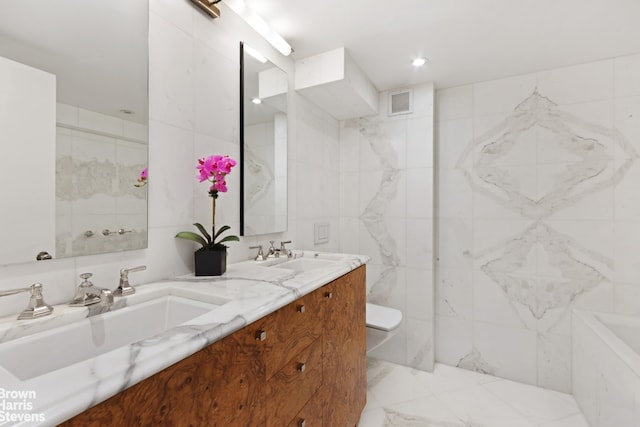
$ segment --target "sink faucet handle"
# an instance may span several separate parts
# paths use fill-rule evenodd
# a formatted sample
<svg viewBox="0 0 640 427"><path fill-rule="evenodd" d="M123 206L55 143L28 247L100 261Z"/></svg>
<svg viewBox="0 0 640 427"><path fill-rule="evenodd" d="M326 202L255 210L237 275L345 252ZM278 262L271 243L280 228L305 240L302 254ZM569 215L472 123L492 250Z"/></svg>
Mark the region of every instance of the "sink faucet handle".
<svg viewBox="0 0 640 427"><path fill-rule="evenodd" d="M280 244L280 252L286 254L288 259L293 257L292 251L285 247L286 244L290 244L293 242L290 240L287 241L281 241Z"/></svg>
<svg viewBox="0 0 640 427"><path fill-rule="evenodd" d="M53 313L53 307L47 304L44 300L42 291L43 287L41 283L35 283L30 286L31 293L30 300L27 308L19 315L18 319L31 319L39 317Z"/></svg>
<svg viewBox="0 0 640 427"><path fill-rule="evenodd" d="M12 295L23 292L30 291L31 293L30 300L27 308L21 312L18 318L19 320L28 319L33 319L53 313L53 308L44 301L42 292L43 286L39 283L34 283L29 287L0 292L0 297L5 296Z"/></svg>
<svg viewBox="0 0 640 427"><path fill-rule="evenodd" d="M257 245L255 246L250 246L249 249L258 249L258 251L257 256L253 259L256 261L264 261L265 259L262 245Z"/></svg>
<svg viewBox="0 0 640 427"><path fill-rule="evenodd" d="M79 286L82 287L89 287L93 286L93 283L87 279L90 279L93 275L92 273L86 272L88 273L83 273L78 276L82 279L84 279L83 280Z"/></svg>
<svg viewBox="0 0 640 427"><path fill-rule="evenodd" d="M144 266L140 266L127 269L121 269L120 272L121 276L125 274L125 278L130 272L135 272L142 271L146 270L146 266L142 265Z"/></svg>
<svg viewBox="0 0 640 427"><path fill-rule="evenodd" d="M276 249L274 245L275 241L274 240L270 240L269 243L270 243L270 247L268 248L267 257L268 258L278 258L280 254L279 252L280 251Z"/></svg>
<svg viewBox="0 0 640 427"><path fill-rule="evenodd" d="M118 296L123 296L130 295L135 293L135 289L129 284L128 275L131 272L135 272L142 271L146 270L146 266L133 267L135 268L123 269L120 270L120 276L119 285L117 289L113 293L113 295Z"/></svg>

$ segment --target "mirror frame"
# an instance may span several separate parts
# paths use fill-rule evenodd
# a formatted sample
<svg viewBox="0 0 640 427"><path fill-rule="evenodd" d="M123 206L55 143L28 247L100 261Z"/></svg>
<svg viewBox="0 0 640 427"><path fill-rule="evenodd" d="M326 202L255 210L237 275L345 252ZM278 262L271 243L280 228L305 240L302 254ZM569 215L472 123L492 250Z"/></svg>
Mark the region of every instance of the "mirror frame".
<svg viewBox="0 0 640 427"><path fill-rule="evenodd" d="M245 156L244 143L245 139L244 130L244 52L244 42L240 40L239 49L239 112L240 116L239 125L239 140L240 186L240 219L239 223L240 231L240 236L245 236L244 210L245 211L244 195L245 177L244 179L245 169Z"/></svg>

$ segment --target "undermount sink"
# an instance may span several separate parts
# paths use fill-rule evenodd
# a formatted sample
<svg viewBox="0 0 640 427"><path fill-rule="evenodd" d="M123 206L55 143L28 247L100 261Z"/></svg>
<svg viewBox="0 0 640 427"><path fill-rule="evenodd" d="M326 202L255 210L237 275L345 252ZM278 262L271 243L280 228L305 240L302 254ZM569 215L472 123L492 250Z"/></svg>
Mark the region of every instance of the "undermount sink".
<svg viewBox="0 0 640 427"><path fill-rule="evenodd" d="M19 379L26 380L95 357L113 350L159 334L189 321L214 309L220 305L172 295L164 295L147 301L83 319L79 321L26 336L0 344L0 365ZM46 355L41 350L46 348Z"/></svg>
<svg viewBox="0 0 640 427"><path fill-rule="evenodd" d="M303 272L325 267L331 265L336 261L331 260L308 258L299 258L293 260L287 261L273 266L276 268L279 268L292 270L298 272Z"/></svg>

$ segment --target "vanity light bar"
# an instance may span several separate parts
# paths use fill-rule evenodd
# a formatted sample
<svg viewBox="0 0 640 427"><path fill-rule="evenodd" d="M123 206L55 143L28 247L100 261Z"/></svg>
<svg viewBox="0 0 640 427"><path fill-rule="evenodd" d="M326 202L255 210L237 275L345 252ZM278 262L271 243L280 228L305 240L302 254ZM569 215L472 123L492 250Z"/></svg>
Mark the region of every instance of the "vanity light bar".
<svg viewBox="0 0 640 427"><path fill-rule="evenodd" d="M243 0L225 0L228 6L241 17L257 32L263 37L274 47L281 53L286 56L290 55L293 50L283 37L271 29L264 19L248 7Z"/></svg>
<svg viewBox="0 0 640 427"><path fill-rule="evenodd" d="M214 19L220 17L220 10L214 5L221 0L190 0L206 13Z"/></svg>
<svg viewBox="0 0 640 427"><path fill-rule="evenodd" d="M255 59L262 63L266 63L267 59L261 54L257 51L246 44L244 44L244 48L243 46L244 51L250 55Z"/></svg>

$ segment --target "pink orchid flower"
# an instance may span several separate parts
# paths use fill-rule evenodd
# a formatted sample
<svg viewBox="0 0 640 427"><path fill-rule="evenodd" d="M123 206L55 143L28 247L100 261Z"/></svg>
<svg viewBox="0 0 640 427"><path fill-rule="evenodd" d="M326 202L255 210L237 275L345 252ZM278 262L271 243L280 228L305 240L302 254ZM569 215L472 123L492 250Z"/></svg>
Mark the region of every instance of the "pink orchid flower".
<svg viewBox="0 0 640 427"><path fill-rule="evenodd" d="M232 168L238 165L236 161L228 156L213 155L198 160L196 168L199 172L198 178L200 182L208 181L212 183L212 184L209 188L210 195L215 198L218 192L227 192L228 189L226 183L225 176L231 172Z"/></svg>

